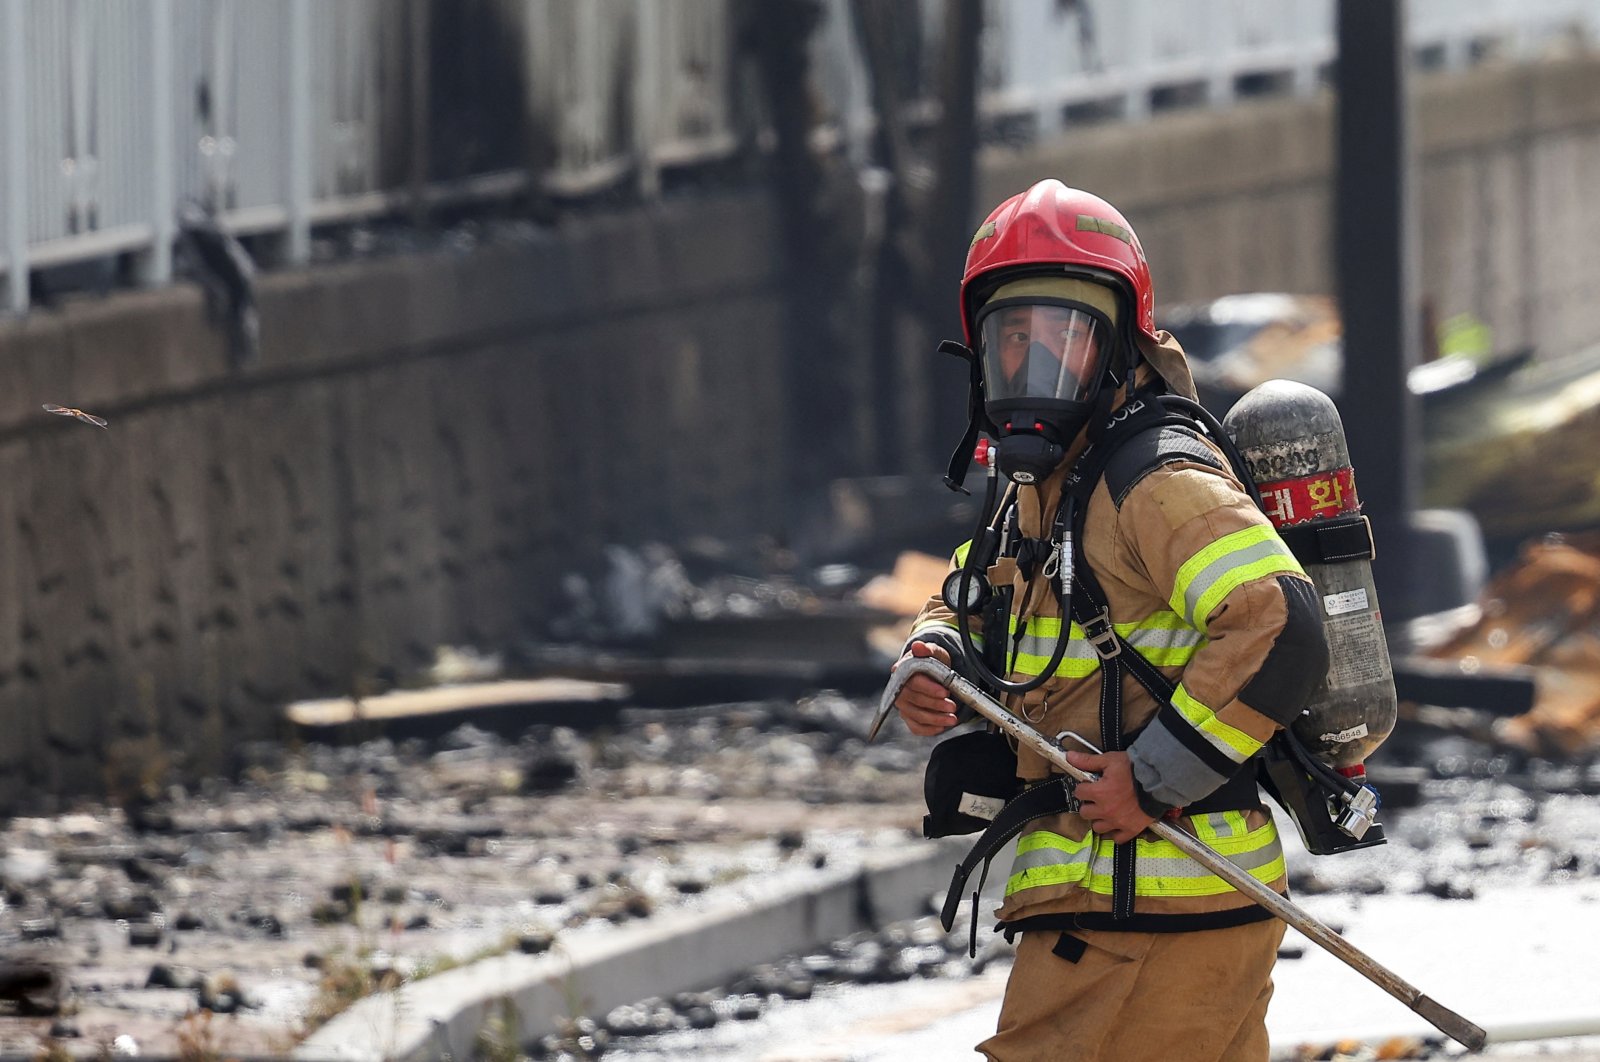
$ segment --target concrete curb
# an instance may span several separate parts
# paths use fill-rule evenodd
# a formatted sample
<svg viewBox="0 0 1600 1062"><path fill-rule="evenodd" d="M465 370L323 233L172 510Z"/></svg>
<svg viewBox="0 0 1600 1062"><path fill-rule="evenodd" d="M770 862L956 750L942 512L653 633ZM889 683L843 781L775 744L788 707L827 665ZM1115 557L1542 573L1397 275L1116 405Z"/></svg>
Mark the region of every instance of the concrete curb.
<svg viewBox="0 0 1600 1062"><path fill-rule="evenodd" d="M632 927L573 932L560 937L551 952L536 956L507 953L363 999L308 1037L293 1053L298 1062L403 1062L472 1057L474 1041L487 1022L502 1022L524 1044L555 1030L564 1017L599 1013L650 997L714 986L752 966L888 923L929 913L929 898L942 888L968 845L955 839L933 843L918 841L836 857L839 866L756 878L713 891L694 909L668 911Z"/></svg>

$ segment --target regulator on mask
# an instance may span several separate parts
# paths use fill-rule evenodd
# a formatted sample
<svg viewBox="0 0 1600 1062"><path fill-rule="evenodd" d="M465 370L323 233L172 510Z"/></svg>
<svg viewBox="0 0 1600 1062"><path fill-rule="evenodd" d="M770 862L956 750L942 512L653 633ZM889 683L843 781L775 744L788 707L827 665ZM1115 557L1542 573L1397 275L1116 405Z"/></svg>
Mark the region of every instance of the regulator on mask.
<svg viewBox="0 0 1600 1062"><path fill-rule="evenodd" d="M1118 298L1109 287L1086 280L1058 276L1021 279L1002 284L985 300L975 316L976 359L981 375L984 416L996 439L995 454L999 472L1020 485L1043 481L1060 463L1075 437L1095 413L1117 345Z"/></svg>

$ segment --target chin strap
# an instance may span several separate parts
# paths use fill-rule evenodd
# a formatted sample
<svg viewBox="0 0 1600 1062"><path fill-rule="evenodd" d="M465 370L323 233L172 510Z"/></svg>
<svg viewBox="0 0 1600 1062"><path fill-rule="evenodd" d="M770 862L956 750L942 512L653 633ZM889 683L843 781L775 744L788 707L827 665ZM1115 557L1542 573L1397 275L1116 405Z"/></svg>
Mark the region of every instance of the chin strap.
<svg viewBox="0 0 1600 1062"><path fill-rule="evenodd" d="M1095 399L1093 410L1089 417L1085 430L1087 442L1092 446L1099 442L1111 424L1110 415L1117 404L1119 388L1113 387L1102 387Z"/></svg>

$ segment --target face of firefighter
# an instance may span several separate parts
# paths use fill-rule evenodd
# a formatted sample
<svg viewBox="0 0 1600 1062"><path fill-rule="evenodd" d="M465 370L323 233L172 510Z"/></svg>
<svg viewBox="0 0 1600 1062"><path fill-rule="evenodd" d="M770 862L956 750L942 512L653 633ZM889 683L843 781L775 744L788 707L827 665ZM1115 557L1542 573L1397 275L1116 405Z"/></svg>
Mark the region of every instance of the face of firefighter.
<svg viewBox="0 0 1600 1062"><path fill-rule="evenodd" d="M1089 395L1103 364L1103 351L1106 345L1104 320L1082 309L1055 303L1033 303L1002 306L991 313L982 321L982 343L989 402L1025 398L1080 401Z"/></svg>

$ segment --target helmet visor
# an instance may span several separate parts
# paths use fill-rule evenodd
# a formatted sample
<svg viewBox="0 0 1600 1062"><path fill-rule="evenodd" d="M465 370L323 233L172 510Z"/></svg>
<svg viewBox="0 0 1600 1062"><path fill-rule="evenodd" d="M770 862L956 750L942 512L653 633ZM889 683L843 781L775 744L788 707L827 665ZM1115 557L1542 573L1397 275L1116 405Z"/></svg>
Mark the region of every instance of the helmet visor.
<svg viewBox="0 0 1600 1062"><path fill-rule="evenodd" d="M1101 314L1059 300L1043 301L1005 300L986 312L978 324L986 402L1026 399L1083 402L1093 397L1113 339L1109 325Z"/></svg>

